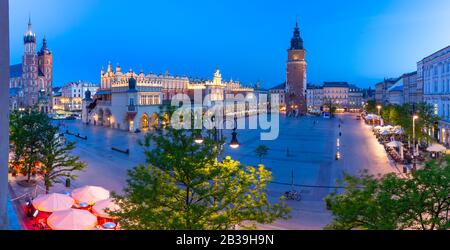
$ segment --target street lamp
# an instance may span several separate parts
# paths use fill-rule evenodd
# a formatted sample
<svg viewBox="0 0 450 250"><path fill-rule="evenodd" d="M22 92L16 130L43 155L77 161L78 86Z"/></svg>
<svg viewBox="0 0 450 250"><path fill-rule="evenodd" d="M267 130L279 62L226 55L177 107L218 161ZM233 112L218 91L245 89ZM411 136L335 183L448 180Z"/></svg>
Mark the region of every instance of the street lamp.
<svg viewBox="0 0 450 250"><path fill-rule="evenodd" d="M194 138L194 142L197 144L203 144L204 140L202 136L201 131L200 131L199 135L198 135Z"/></svg>
<svg viewBox="0 0 450 250"><path fill-rule="evenodd" d="M381 109L383 107L380 105L377 106L378 111L378 115L379 117L381 113Z"/></svg>
<svg viewBox="0 0 450 250"><path fill-rule="evenodd" d="M240 147L240 144L237 138L237 116L235 116L234 119L235 126L233 130L232 137L230 144L230 146L232 149L236 149ZM194 138L194 142L197 144L203 144L204 140L201 133ZM217 144L218 143L220 139L219 138L218 132L216 127L214 127L214 140ZM212 116L211 119L212 122L216 121L215 120L215 116Z"/></svg>
<svg viewBox="0 0 450 250"><path fill-rule="evenodd" d="M413 169L416 170L416 158L417 154L416 149L416 141L415 136L416 138L415 131L415 121L420 118L419 117L418 115L413 115Z"/></svg>
<svg viewBox="0 0 450 250"><path fill-rule="evenodd" d="M232 139L230 143L230 146L232 149L236 149L240 147L240 145L237 139L237 131L236 133L237 127L237 116L235 116L234 119L235 126L233 130L232 137Z"/></svg>

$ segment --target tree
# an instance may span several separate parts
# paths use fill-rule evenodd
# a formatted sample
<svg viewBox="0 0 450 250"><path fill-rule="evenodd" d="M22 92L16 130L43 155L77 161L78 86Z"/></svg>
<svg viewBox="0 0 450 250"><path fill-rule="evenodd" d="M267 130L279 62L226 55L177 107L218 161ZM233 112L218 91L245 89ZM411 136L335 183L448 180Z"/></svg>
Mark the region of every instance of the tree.
<svg viewBox="0 0 450 250"><path fill-rule="evenodd" d="M440 120L439 116L435 115L434 108L429 104L425 103L421 103L416 105L416 109L415 112L418 116L419 118L416 122L416 130L417 138L421 140L424 140L429 141L433 138L430 138L429 134L424 131L428 128L431 128L435 126L436 123L440 121Z"/></svg>
<svg viewBox="0 0 450 250"><path fill-rule="evenodd" d="M420 118L415 121L415 135L417 140L429 141L432 139L426 132L427 128L433 127L439 121L439 117L434 114L434 111L432 106L425 103L421 103L419 104L415 104L414 106L410 104L398 105L388 105L383 108L382 117L386 122L394 125L398 125L402 127L405 131L406 135L412 137L413 133L413 116L416 115Z"/></svg>
<svg viewBox="0 0 450 250"><path fill-rule="evenodd" d="M257 168L245 166L227 156L223 161L217 161L223 141L218 144L211 138L204 138L203 144L196 144L194 139L199 137L200 131L192 130L177 130L170 126L163 129L162 125L157 127L155 133L147 135L145 140L141 143L145 151L147 162L129 171L128 183L123 195L114 195L116 203L121 207L120 211L112 211L111 214L118 217L122 228L135 230L154 229L174 230L179 229L192 229L196 230L205 229L215 230L222 229L231 229L238 225L250 228L255 228L256 223L270 223L279 218L287 218L289 209L285 205L282 198L278 204L273 204L268 200L267 185L271 178L271 173L261 165Z"/></svg>
<svg viewBox="0 0 450 250"><path fill-rule="evenodd" d="M372 113L373 114L377 113L377 104L375 100L369 100L366 105L365 109L368 113Z"/></svg>
<svg viewBox="0 0 450 250"><path fill-rule="evenodd" d="M325 106L329 109L330 117L334 118L335 116L336 110L337 112L337 107L333 104L333 100L331 99L325 99L324 102Z"/></svg>
<svg viewBox="0 0 450 250"><path fill-rule="evenodd" d="M74 156L70 155L71 151L75 148L76 143L74 142L64 143L58 133L58 128L53 128L46 132L43 144L41 163L42 163L41 171L43 174L44 182L46 189L46 193L48 194L50 189L54 184L62 182L61 177L72 179L73 180L77 177L72 173L75 171L80 171L86 168L86 164L80 161L78 156Z"/></svg>
<svg viewBox="0 0 450 250"><path fill-rule="evenodd" d="M379 178L365 174L361 178L345 176L346 189L342 194L334 193L325 199L334 216L334 220L326 229L350 230L354 228L374 230L400 230L405 229L428 230L448 230L450 226L449 216L450 206L450 156L442 160L428 162L424 169L412 173L409 179L393 174L389 174Z"/></svg>
<svg viewBox="0 0 450 250"><path fill-rule="evenodd" d="M27 176L27 182L31 184L31 176L37 172L40 163L41 155L43 148L43 141L46 133L53 128L47 115L36 110L32 109L23 112L15 111L11 113L10 122L10 133L11 149L14 153L13 165L19 166L21 173Z"/></svg>
<svg viewBox="0 0 450 250"><path fill-rule="evenodd" d="M262 158L268 155L269 148L265 145L262 145L258 146L255 150L256 155L258 156L260 160L260 165L262 162Z"/></svg>

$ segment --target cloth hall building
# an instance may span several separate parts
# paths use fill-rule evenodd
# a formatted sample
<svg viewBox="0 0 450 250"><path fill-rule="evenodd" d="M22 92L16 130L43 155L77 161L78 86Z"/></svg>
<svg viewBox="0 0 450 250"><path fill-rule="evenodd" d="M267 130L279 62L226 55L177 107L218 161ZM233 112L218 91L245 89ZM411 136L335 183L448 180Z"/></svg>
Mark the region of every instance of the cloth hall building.
<svg viewBox="0 0 450 250"><path fill-rule="evenodd" d="M217 101L225 101L226 94L242 94L247 97L253 95L254 89L249 87L242 86L240 82L232 81L224 81L219 70L217 68L212 80L202 80L190 78L183 76L174 76L168 73L158 75L151 73L146 75L144 72L136 73L131 70L127 72L122 72L121 67L117 65L114 71L109 62L107 69L101 71L101 86L93 97L88 90L83 101L82 119L84 123L89 124L109 127L133 132L138 131L145 131L158 124L158 120L161 104L170 102L175 95L180 94L186 94L192 99L196 90L200 90L203 97L210 96L206 103L212 105ZM257 110L246 110L246 113L240 115L248 115Z"/></svg>

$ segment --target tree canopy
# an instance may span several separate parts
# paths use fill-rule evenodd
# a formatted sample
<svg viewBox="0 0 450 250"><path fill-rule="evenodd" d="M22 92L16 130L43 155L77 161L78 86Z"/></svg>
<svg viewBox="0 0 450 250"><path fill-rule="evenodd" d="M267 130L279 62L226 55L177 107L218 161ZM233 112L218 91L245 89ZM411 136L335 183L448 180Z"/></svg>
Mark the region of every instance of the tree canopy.
<svg viewBox="0 0 450 250"><path fill-rule="evenodd" d="M407 178L394 174L390 174L380 177L371 176L366 173L359 177L346 176L344 182L346 186L345 191L341 193L337 192L327 197L326 201L334 216L334 220L326 229L348 230L353 229L386 230L402 230L406 229L427 230L448 230L450 226L449 216L450 208L450 156L436 161L431 161L426 164L425 168L414 172Z"/></svg>

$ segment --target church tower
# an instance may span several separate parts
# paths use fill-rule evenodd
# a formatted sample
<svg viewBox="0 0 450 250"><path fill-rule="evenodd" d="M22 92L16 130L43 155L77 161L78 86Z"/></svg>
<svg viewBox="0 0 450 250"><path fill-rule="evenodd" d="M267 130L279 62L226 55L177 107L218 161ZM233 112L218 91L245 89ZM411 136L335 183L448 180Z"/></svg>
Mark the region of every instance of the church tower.
<svg viewBox="0 0 450 250"><path fill-rule="evenodd" d="M288 50L287 74L286 87L286 97L287 113L291 115L299 115L306 114L307 110L306 99L306 88L307 78L306 74L307 70L306 51L304 47L303 40L300 35L300 30L297 22L291 42L290 48Z"/></svg>
<svg viewBox="0 0 450 250"><path fill-rule="evenodd" d="M46 38L44 38L42 47L38 54L39 72L40 76L44 78L43 79L42 86L39 86L41 90L45 90L45 92L50 93L52 92L52 69L53 71L52 64L53 66L52 58L52 54L50 50L49 50L47 46L47 42Z"/></svg>
<svg viewBox="0 0 450 250"><path fill-rule="evenodd" d="M24 101L26 106L33 106L37 104L38 98L38 88L36 79L38 78L38 60L36 52L36 34L32 32L32 28L31 17L28 23L28 28L24 36L24 52L22 60L22 79L21 86L24 90L24 95L28 97Z"/></svg>

